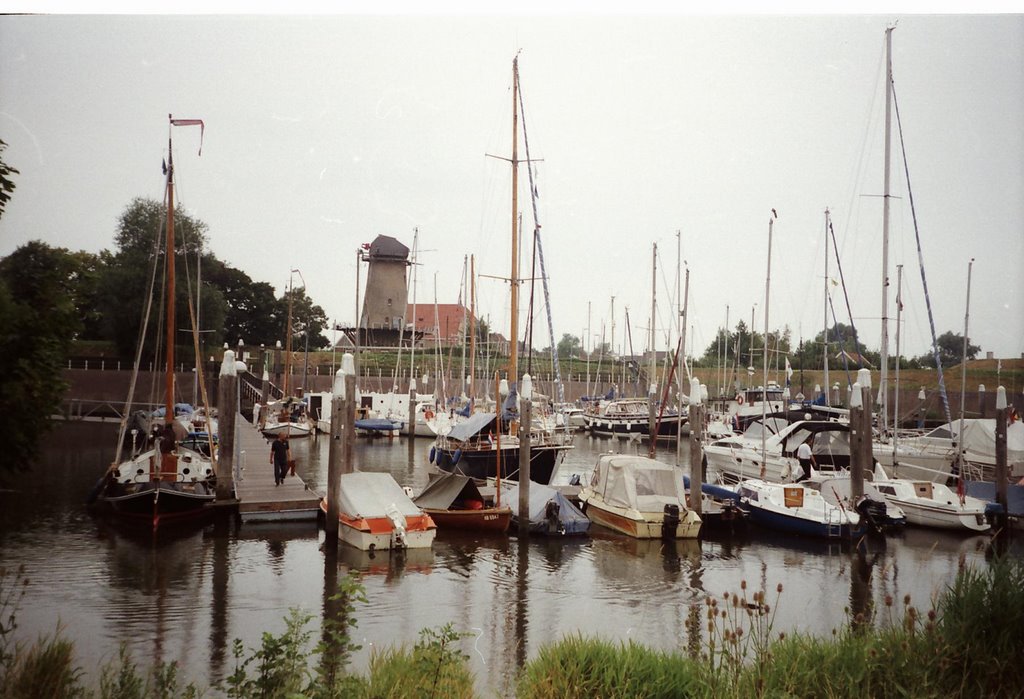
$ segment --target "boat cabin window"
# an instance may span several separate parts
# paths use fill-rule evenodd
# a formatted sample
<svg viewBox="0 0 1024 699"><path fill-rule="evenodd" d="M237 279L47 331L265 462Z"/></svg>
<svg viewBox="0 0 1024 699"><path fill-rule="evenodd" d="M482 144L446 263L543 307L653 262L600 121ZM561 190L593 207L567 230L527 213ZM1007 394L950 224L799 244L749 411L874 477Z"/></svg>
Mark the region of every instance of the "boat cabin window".
<svg viewBox="0 0 1024 699"><path fill-rule="evenodd" d="M895 496L896 492L894 487L889 485L885 485L877 484L876 487L880 493Z"/></svg>
<svg viewBox="0 0 1024 699"><path fill-rule="evenodd" d="M678 492L675 472L667 470L656 470L638 469L635 474L636 480L636 492L637 496L653 495L676 496Z"/></svg>
<svg viewBox="0 0 1024 699"><path fill-rule="evenodd" d="M925 435L925 437L931 438L942 439L952 439L953 436L949 429L945 427L938 427Z"/></svg>

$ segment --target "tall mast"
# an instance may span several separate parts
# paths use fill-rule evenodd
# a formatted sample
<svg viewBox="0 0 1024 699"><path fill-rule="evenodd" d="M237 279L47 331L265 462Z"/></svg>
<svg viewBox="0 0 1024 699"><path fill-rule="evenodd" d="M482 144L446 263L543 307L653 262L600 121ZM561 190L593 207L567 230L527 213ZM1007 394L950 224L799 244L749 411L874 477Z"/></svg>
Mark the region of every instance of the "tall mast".
<svg viewBox="0 0 1024 699"><path fill-rule="evenodd" d="M881 426L883 434L888 431L888 412L887 408L888 386L888 310L889 262L888 258L890 203L890 168L892 77L891 41L892 27L886 29L886 93L885 116L884 166L883 212L882 296L881 331L879 401L881 417Z"/></svg>
<svg viewBox="0 0 1024 699"><path fill-rule="evenodd" d="M470 343L469 376L468 395L472 413L472 408L474 404L475 392L474 388L475 374L476 338L475 297L475 257L471 254L470 259Z"/></svg>
<svg viewBox="0 0 1024 699"><path fill-rule="evenodd" d="M959 433L955 441L957 445L957 468L961 482L964 477L964 452L963 444L966 386L966 378L968 342L969 315L970 303L971 278L974 259L972 256L968 265L967 288L963 340L963 347L961 361L961 387L959 421Z"/></svg>
<svg viewBox="0 0 1024 699"><path fill-rule="evenodd" d="M764 319L765 332L764 334L763 361L762 412L762 425L765 421L767 408L768 345L769 317L770 278L772 234L775 212L773 208L772 216L769 220L767 264ZM762 430L762 449L761 470L760 477L764 477L766 465L766 430Z"/></svg>
<svg viewBox="0 0 1024 699"><path fill-rule="evenodd" d="M416 336L416 289L417 273L418 227L415 227L412 254L412 269L410 273L412 289L412 322L410 358L410 382L415 381L415 365L414 360L415 356ZM410 406L411 412L414 406Z"/></svg>
<svg viewBox="0 0 1024 699"><path fill-rule="evenodd" d="M518 209L518 111L517 107L519 78L518 77L518 56L513 61L512 110L512 155L511 159L512 171L512 202L511 221L512 235L510 284L511 282L511 316L510 323L511 345L509 363L510 380L516 381L518 376L518 263L517 213Z"/></svg>
<svg viewBox="0 0 1024 699"><path fill-rule="evenodd" d="M174 190L172 141L169 134L168 145L167 195L166 250L167 290L166 315L166 362L165 385L165 424L170 425L174 420L174 386L175 376L174 369L175 353L175 247L174 224Z"/></svg>
<svg viewBox="0 0 1024 699"><path fill-rule="evenodd" d="M173 405L174 401L175 292L175 248L174 225L174 186L172 141L169 130L168 142L167 189L167 239L166 243L167 275L166 346L165 423L169 425L174 421ZM199 119L175 119L169 113L168 117L170 126L187 126L198 125L201 129L199 155L201 155L202 135L205 128L203 121Z"/></svg>
<svg viewBox="0 0 1024 699"><path fill-rule="evenodd" d="M901 314L903 306L902 299L902 278L903 264L896 265L897 271L896 310L897 314L896 319L895 352L896 356L894 371L894 386L893 437L892 441L893 447L893 468L896 468L898 461L898 431L899 423L900 359L901 319Z"/></svg>
<svg viewBox="0 0 1024 699"><path fill-rule="evenodd" d="M825 256L824 275L823 336L823 382L825 398L825 405L830 406L829 388L830 384L829 374L828 323L829 297L829 278L828 274L829 256L829 233L830 213L828 208L825 209Z"/></svg>
<svg viewBox="0 0 1024 699"><path fill-rule="evenodd" d="M652 254L652 294L650 324L650 340L649 340L651 356L650 361L650 369L649 382L652 395L655 393L657 380L656 373L657 369L656 350L656 334L655 330L656 320L657 253L657 243L654 243Z"/></svg>
<svg viewBox="0 0 1024 699"><path fill-rule="evenodd" d="M463 395L468 396L468 390L466 378L466 350L467 348L466 335L469 331L469 322L465 315L466 303L466 299L462 297L462 310L463 314L462 325L462 338L460 379ZM469 274L468 267L468 260L466 255L464 255L463 283L462 285L463 293L468 293L467 275Z"/></svg>
<svg viewBox="0 0 1024 699"><path fill-rule="evenodd" d="M289 394L289 386L291 359L292 321L293 296L292 291L292 276L290 272L288 290L288 310L286 328L285 363L285 373L283 381L283 397L287 398Z"/></svg>

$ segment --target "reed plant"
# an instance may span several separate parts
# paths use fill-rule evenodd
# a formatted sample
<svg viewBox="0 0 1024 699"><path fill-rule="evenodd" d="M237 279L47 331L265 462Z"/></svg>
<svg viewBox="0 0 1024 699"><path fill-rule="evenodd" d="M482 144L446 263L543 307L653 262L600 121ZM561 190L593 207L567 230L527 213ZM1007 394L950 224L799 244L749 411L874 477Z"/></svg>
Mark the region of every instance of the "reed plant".
<svg viewBox="0 0 1024 699"><path fill-rule="evenodd" d="M922 614L907 595L900 602L887 595L877 612L870 607L855 614L829 637L774 632L775 617L783 592L779 585L770 601L764 588L748 594L747 586L689 608L680 652L657 651L632 642L622 643L573 635L546 646L520 672L514 690L521 699L576 697L804 697L813 699L915 697L1024 698L1024 674L1020 670L1024 637L1024 560L998 558L982 571L963 567L952 585ZM98 692L84 686L82 669L75 663L73 644L61 637L61 629L30 644L14 641L17 606L29 581L23 569L12 573L0 569L0 698L99 697L103 699L196 698L209 693L247 699L251 697L460 699L474 696L474 681L458 642L464 637L451 626L424 630L413 648L399 647L373 653L367 677L351 674L346 667L358 646L353 640L356 605L367 602L359 577L352 573L340 583L322 627L320 642L312 647L311 615L292 609L279 636L265 632L258 647L246 649L240 640L234 642L235 670L221 685L205 690L180 682L176 663L160 663L141 671L123 643L117 658L101 668Z"/></svg>
<svg viewBox="0 0 1024 699"><path fill-rule="evenodd" d="M456 632L449 623L440 629L425 629L420 632L420 639L411 650L404 647L388 649L375 654L371 660L370 673L366 696L383 699L426 699L437 698L468 699L474 696L472 675L466 663L468 657L459 650L456 644L466 635Z"/></svg>
<svg viewBox="0 0 1024 699"><path fill-rule="evenodd" d="M521 674L516 695L521 699L552 699L564 697L645 698L680 698L700 695L703 684L700 675L700 666L691 660L669 653L655 651L632 642L621 644L602 639L586 638L577 635L567 637L557 643L542 647L536 659L528 663Z"/></svg>
<svg viewBox="0 0 1024 699"><path fill-rule="evenodd" d="M541 649L538 655L521 673L517 695L523 699L551 699L564 696L634 697L746 697L857 698L1024 697L1024 674L1020 670L1024 640L1024 560L1001 558L982 571L962 569L953 583L923 615L906 595L900 604L887 595L877 617L873 610L848 615L848 622L825 639L805 634L773 634L774 616L783 590L778 586L774 606L766 603L764 589L747 596L745 582L740 591L704 601L707 638L700 650L695 649L693 609L685 621L688 636L681 653L664 653L636 645L569 637Z"/></svg>

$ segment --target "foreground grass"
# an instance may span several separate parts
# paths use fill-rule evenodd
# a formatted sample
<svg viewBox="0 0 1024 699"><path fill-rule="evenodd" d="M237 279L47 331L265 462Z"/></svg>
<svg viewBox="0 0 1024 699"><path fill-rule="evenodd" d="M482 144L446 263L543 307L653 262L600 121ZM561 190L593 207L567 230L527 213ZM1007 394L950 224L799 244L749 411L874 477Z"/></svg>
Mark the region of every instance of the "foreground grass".
<svg viewBox="0 0 1024 699"><path fill-rule="evenodd" d="M887 597L883 609L859 614L830 638L774 633L774 615L783 591L780 585L771 601L763 591L731 593L694 606L685 625L684 652L662 652L634 644L571 636L540 649L537 657L522 669L515 693L523 699L578 697L806 697L810 698L867 697L1024 697L1024 560L997 560L982 572L965 568L933 608L922 614L905 597L901 606ZM98 688L85 687L71 644L57 633L28 645L13 643L17 604L24 590L23 571L11 577L0 572L0 697L99 697L113 699L216 696L337 698L474 697L474 683L465 656L457 647L462 636L450 627L423 630L416 645L375 652L367 676L349 674L346 668L357 647L352 641L355 606L367 602L357 576L343 579L316 645L307 626L312 616L292 610L282 635L264 634L258 647L246 649L239 640L234 643L235 670L223 683L207 689L179 682L175 663L162 663L142 671L123 645L118 658L101 669Z"/></svg>
<svg viewBox="0 0 1024 699"><path fill-rule="evenodd" d="M631 697L790 697L813 698L959 697L976 698L1024 696L1024 562L1000 560L983 572L965 568L935 606L923 615L905 598L899 610L889 598L877 618L856 617L830 638L772 633L773 611L763 592L726 595L721 603L709 598L701 615L707 623L708 641L684 655L660 653L631 644L625 645L572 637L546 647L523 671L516 695L522 699L543 699L570 696Z"/></svg>

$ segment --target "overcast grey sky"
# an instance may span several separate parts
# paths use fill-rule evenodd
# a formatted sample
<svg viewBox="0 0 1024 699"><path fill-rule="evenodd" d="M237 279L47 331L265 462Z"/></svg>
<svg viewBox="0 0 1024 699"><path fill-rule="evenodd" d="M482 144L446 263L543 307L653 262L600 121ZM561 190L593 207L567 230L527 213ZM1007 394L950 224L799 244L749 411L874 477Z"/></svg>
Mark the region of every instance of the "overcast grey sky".
<svg viewBox="0 0 1024 699"><path fill-rule="evenodd" d="M868 346L877 347L880 335L884 30L892 22L895 83L937 332L963 331L968 260L974 257L970 337L986 351L1013 358L1024 350L1024 15L658 16L654 15L480 16L0 16L0 137L9 144L3 160L22 171L0 227L0 256L33 239L89 252L111 247L117 219L135 195L161 199L169 114L207 122L201 158L196 129L174 130L178 200L206 224L217 256L281 291L292 267L301 270L311 296L337 321L355 319L355 250L382 232L412 246L414 227L420 230L419 302L451 301L458 298L464 256L474 254L479 274L508 276L510 220L509 167L485 154L510 155L511 60L518 50L531 154L537 159L539 205L556 337L587 334L599 337L615 296L617 346L622 344L625 307L629 306L634 349L643 349L651 302L651 249L659 244L659 346L673 305L678 239L690 273L692 348L703 351L727 316L763 328L768 219L777 210L772 251L770 326L789 325L795 340L813 337L823 326L824 209L831 211L856 324ZM900 146L894 127L890 316L894 317L896 264L904 264L904 354L921 354L930 340ZM478 313L507 335L507 285L486 277L478 283ZM533 221L524 185L520 203L527 230ZM540 315L534 345L549 344ZM835 297L840 321L848 323L841 297Z"/></svg>

